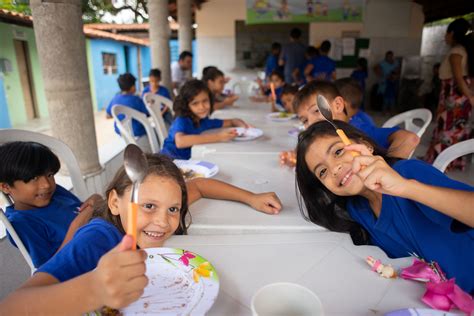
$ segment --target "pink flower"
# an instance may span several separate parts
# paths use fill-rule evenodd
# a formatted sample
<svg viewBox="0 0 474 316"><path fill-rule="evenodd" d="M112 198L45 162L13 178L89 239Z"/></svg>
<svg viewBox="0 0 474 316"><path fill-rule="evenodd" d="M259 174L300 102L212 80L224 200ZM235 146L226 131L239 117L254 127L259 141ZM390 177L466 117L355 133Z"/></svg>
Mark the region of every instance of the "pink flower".
<svg viewBox="0 0 474 316"><path fill-rule="evenodd" d="M189 259L191 259L195 258L195 255L187 251L184 251L182 256L178 259L186 266L190 265L189 264Z"/></svg>

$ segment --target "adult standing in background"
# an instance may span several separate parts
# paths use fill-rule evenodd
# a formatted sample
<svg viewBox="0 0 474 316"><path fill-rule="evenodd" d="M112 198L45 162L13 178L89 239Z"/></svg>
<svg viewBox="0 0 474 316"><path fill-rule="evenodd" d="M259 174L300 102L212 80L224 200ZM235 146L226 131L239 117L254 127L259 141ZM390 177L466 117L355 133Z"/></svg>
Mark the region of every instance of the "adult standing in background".
<svg viewBox="0 0 474 316"><path fill-rule="evenodd" d="M300 40L302 33L299 28L293 28L290 33L290 42L284 46L280 55L279 64L280 66L284 66L284 75L286 83L293 83L293 72L299 70L305 62L305 52L306 48L305 45L300 42Z"/></svg>
<svg viewBox="0 0 474 316"><path fill-rule="evenodd" d="M439 71L439 76L441 80L441 88L436 118L436 126L431 143L425 158L429 162L433 162L437 155L446 148L456 143L471 138L471 130L469 121L474 101L474 92L470 88L474 74L474 39L472 33L471 25L466 20L461 18L454 21L449 24L445 36L446 43L450 46L450 50L441 64ZM457 169L464 169L466 162L466 157L462 157L454 161L450 166Z"/></svg>
<svg viewBox="0 0 474 316"><path fill-rule="evenodd" d="M188 80L192 78L192 68L193 54L188 51L184 51L180 53L178 61L172 63L171 68L172 85L173 91L179 90L184 83Z"/></svg>
<svg viewBox="0 0 474 316"><path fill-rule="evenodd" d="M385 55L385 59L374 67L374 71L379 79L378 88L378 94L383 97L383 111L392 112L394 109L398 92L398 80L400 69L400 65L398 61L394 59L394 55L393 51L387 51Z"/></svg>

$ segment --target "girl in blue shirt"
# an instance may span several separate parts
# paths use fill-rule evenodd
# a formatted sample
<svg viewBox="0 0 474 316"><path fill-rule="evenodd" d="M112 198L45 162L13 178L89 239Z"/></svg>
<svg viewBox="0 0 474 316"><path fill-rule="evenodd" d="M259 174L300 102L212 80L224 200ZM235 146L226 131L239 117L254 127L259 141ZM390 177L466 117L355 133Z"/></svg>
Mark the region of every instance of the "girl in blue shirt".
<svg viewBox="0 0 474 316"><path fill-rule="evenodd" d="M60 168L60 162L58 158L47 146L34 142L23 142L19 141L6 143L0 146L0 156L2 160L0 167L0 190L13 201L6 209L6 215L25 247L32 260L35 267L39 267L56 253L65 243L66 236L72 237L73 232L89 217L92 211L91 206L101 198L97 195L93 195L83 203L73 194L55 183L54 176ZM10 241L15 245L9 234Z"/></svg>
<svg viewBox="0 0 474 316"><path fill-rule="evenodd" d="M168 137L165 139L163 148L161 152L175 159L191 159L191 149L193 145L229 141L237 137L237 132L233 129L225 129L217 133L201 134L203 132L210 129L226 127L249 127L242 119L210 119L209 116L212 112L214 102L212 93L204 82L199 80L190 80L184 84L173 105L176 117L170 128Z"/></svg>
<svg viewBox="0 0 474 316"><path fill-rule="evenodd" d="M106 306L117 309L127 306L141 296L148 281L145 275L145 267L146 253L142 250L132 250L133 238L125 233L124 227L127 227L127 213L130 201L131 183L122 166L106 190L106 203L94 213L93 218L88 224L80 228L66 246L47 262L19 289L13 293L0 304L0 315L35 314L83 314ZM140 185L137 220L137 244L139 249L160 247L174 234L186 234L189 222L188 205L202 197L228 199L246 203L260 211L270 214L277 214L281 208L281 203L274 193L255 194L215 180L205 179L185 183L180 170L168 157L161 155L147 155L148 169L145 177Z"/></svg>
<svg viewBox="0 0 474 316"><path fill-rule="evenodd" d="M397 160L386 156L384 150L377 146L375 142L353 127L345 123L336 121L337 126L343 130L354 144L346 147L337 135L335 129L327 122L315 123L300 135L297 151L297 161L296 172L298 188L301 195L300 209L307 219L332 231L350 233L355 244L371 244L379 246L391 257L396 258L409 256L412 252L428 261L436 261L449 278L456 278L456 283L468 292L474 292L474 275L471 270L474 265L474 187L452 180L432 166L418 160ZM354 151L361 154L356 157L352 156Z"/></svg>

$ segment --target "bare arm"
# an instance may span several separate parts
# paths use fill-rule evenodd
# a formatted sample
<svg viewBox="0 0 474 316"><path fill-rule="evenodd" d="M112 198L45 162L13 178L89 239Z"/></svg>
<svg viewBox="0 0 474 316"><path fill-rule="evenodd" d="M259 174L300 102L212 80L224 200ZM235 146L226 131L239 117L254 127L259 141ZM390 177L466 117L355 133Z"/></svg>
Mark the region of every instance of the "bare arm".
<svg viewBox="0 0 474 316"><path fill-rule="evenodd" d="M229 127L241 127L248 128L249 126L247 123L240 119L225 119L223 123L223 126L224 128Z"/></svg>
<svg viewBox="0 0 474 316"><path fill-rule="evenodd" d="M206 198L235 201L246 204L257 210L270 214L278 214L281 208L281 203L275 193L271 192L267 193L256 194L224 182L218 180L201 178L189 181L186 183L188 192L189 204L190 204L202 198Z"/></svg>
<svg viewBox="0 0 474 316"><path fill-rule="evenodd" d="M474 98L474 94L472 94L463 77L462 66L462 56L458 54L452 54L449 56L449 60L453 74L453 76L455 80L463 95L469 98L471 104L473 104Z"/></svg>
<svg viewBox="0 0 474 316"><path fill-rule="evenodd" d="M314 67L314 65L313 64L310 64L306 65L306 66L304 70L304 74L306 77L310 75Z"/></svg>
<svg viewBox="0 0 474 316"><path fill-rule="evenodd" d="M404 197L418 202L428 206L473 228L474 228L474 192L465 191L452 189L429 185L413 180L407 180L402 197Z"/></svg>
<svg viewBox="0 0 474 316"><path fill-rule="evenodd" d="M235 131L231 130L224 130L217 133L204 134L194 135L189 135L182 133L176 133L175 140L177 148L188 148L194 145L212 143L228 141L236 137L237 135Z"/></svg>
<svg viewBox="0 0 474 316"><path fill-rule="evenodd" d="M420 141L419 137L415 134L411 132L404 130L398 130L390 135L389 140L390 146L388 150L389 155L393 157L402 158L407 159L416 148Z"/></svg>
<svg viewBox="0 0 474 316"><path fill-rule="evenodd" d="M71 240L78 229L87 223L88 223L92 215L93 211L93 207L89 206L79 213L76 217L71 223L66 234L64 239L62 243L58 249L56 253L60 250Z"/></svg>

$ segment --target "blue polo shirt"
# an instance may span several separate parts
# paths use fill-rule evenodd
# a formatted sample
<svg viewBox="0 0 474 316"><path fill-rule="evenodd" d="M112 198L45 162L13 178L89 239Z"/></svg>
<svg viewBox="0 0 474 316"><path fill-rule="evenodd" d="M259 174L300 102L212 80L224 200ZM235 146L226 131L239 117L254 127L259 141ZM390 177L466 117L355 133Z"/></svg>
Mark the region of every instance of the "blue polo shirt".
<svg viewBox="0 0 474 316"><path fill-rule="evenodd" d="M121 242L123 235L113 224L103 219L95 218L77 231L72 240L53 257L38 269L36 272L42 272L47 273L53 276L61 282L63 282L86 273L95 269L101 257L112 249Z"/></svg>
<svg viewBox="0 0 474 316"><path fill-rule="evenodd" d="M191 147L183 148L176 148L175 137L176 133L182 133L188 135L198 135L207 130L217 128L222 128L224 120L218 119L210 119L209 117L199 120L199 126L195 126L191 118L179 116L173 122L169 130L168 137L165 139L163 148L160 152L169 156L174 159L191 159Z"/></svg>
<svg viewBox="0 0 474 316"><path fill-rule="evenodd" d="M389 137L396 131L400 130L400 127L397 126L389 128L380 128L372 124L368 124L365 120L361 119L357 119L355 120L350 120L349 123L363 132L377 143L381 147L387 149L390 147Z"/></svg>
<svg viewBox="0 0 474 316"><path fill-rule="evenodd" d="M365 124L367 124L376 127L376 125L371 117L365 112L361 110L357 110L359 111L353 116L351 118L348 123L354 126L359 126Z"/></svg>
<svg viewBox="0 0 474 316"><path fill-rule="evenodd" d="M78 209L82 203L75 195L59 185L58 184L49 204L44 207L27 210L16 210L13 205L6 208L6 215L16 232L18 234L32 259L34 266L39 267L56 253L63 241L70 225L77 215ZM15 246L16 246L9 234L8 236L10 241Z"/></svg>
<svg viewBox="0 0 474 316"><path fill-rule="evenodd" d="M142 99L138 96L130 94L118 94L114 96L114 97L107 107L106 111L108 115L112 116L111 110L114 105L120 105L127 106L131 108L141 112L149 116L149 113ZM132 128L134 136L138 137L146 134L145 129L142 124L135 120L132 120ZM120 132L116 124L114 124L115 132L120 136ZM121 120L125 117L122 115L118 115L119 120Z"/></svg>
<svg viewBox="0 0 474 316"><path fill-rule="evenodd" d="M392 258L407 257L410 253L414 253L428 261L437 261L442 269L446 273L448 278L455 277L458 285L468 292L474 291L474 274L472 270L474 266L474 229L462 224L426 205L404 198L384 194L382 198L382 208L378 219L374 216L367 199L359 196L352 198L347 205L347 209L351 217L369 232L372 243L380 247ZM448 188L473 192L474 187L451 179L441 172L425 162L414 160L400 160L392 166L399 174L408 179L414 179L425 184Z"/></svg>
<svg viewBox="0 0 474 316"><path fill-rule="evenodd" d="M311 61L313 65L313 69L311 75L313 78L324 79L322 80L332 81L332 74L336 69L336 65L335 61L330 58L326 56L320 56Z"/></svg>
<svg viewBox="0 0 474 316"><path fill-rule="evenodd" d="M169 92L167 88L163 86L159 86L158 91L154 94L159 95L165 97L171 100L172 99ZM142 99L145 94L150 92L150 87L149 85L145 87L142 92Z"/></svg>
<svg viewBox="0 0 474 316"><path fill-rule="evenodd" d="M276 101L277 108L280 107L284 112L284 107L282 105L281 97L283 89L283 86L281 86L275 89ZM266 95L269 96L271 95L271 89L269 89L266 91Z"/></svg>
<svg viewBox="0 0 474 316"><path fill-rule="evenodd" d="M271 55L267 58L265 66L265 72L266 78L269 78L271 73L276 70L282 70L278 63L279 56Z"/></svg>

